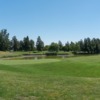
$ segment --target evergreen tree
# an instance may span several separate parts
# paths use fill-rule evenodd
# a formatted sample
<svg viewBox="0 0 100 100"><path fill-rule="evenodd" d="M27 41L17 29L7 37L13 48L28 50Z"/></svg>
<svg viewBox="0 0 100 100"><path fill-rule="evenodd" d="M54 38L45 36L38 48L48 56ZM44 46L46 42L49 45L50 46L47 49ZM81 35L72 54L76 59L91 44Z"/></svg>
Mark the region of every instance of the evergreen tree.
<svg viewBox="0 0 100 100"><path fill-rule="evenodd" d="M8 34L6 29L2 29L0 32L0 50L3 51L9 50L10 46L9 36L9 32Z"/></svg>
<svg viewBox="0 0 100 100"><path fill-rule="evenodd" d="M30 47L30 51L33 51L34 49L34 41L32 40L29 41L30 45L29 43Z"/></svg>
<svg viewBox="0 0 100 100"><path fill-rule="evenodd" d="M80 47L79 42L74 43L75 45L74 46L74 50L75 52L79 52L80 51Z"/></svg>
<svg viewBox="0 0 100 100"><path fill-rule="evenodd" d="M85 52L84 51L84 42L85 41L81 40L78 42L80 50L81 51Z"/></svg>
<svg viewBox="0 0 100 100"><path fill-rule="evenodd" d="M21 41L19 41L19 50L22 51L24 50L24 43L21 39Z"/></svg>
<svg viewBox="0 0 100 100"><path fill-rule="evenodd" d="M91 42L90 38L85 38L84 41L84 51L88 52L86 53L91 53L92 52L91 49Z"/></svg>
<svg viewBox="0 0 100 100"><path fill-rule="evenodd" d="M44 46L44 42L42 41L40 36L38 36L36 44L36 47L38 51L43 51Z"/></svg>
<svg viewBox="0 0 100 100"><path fill-rule="evenodd" d="M69 51L70 49L70 45L68 41L65 45L66 51Z"/></svg>
<svg viewBox="0 0 100 100"><path fill-rule="evenodd" d="M69 47L71 51L75 51L75 43L71 41L70 46L71 47Z"/></svg>
<svg viewBox="0 0 100 100"><path fill-rule="evenodd" d="M15 51L19 50L19 43L15 35L14 37L13 35L12 39L11 43L12 41L12 49Z"/></svg>
<svg viewBox="0 0 100 100"><path fill-rule="evenodd" d="M61 51L63 47L63 45L61 41L58 41L59 50Z"/></svg>
<svg viewBox="0 0 100 100"><path fill-rule="evenodd" d="M30 51L30 43L28 35L27 37L24 37L23 42L23 46L25 51Z"/></svg>
<svg viewBox="0 0 100 100"><path fill-rule="evenodd" d="M63 51L69 51L70 50L69 46L70 46L69 42L65 43L65 44L62 48Z"/></svg>

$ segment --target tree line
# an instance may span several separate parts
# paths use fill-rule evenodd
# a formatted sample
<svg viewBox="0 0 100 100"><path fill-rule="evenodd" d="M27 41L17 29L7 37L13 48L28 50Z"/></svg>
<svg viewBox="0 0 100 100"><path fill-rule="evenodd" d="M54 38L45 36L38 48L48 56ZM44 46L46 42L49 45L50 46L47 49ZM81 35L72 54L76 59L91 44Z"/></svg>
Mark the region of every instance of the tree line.
<svg viewBox="0 0 100 100"><path fill-rule="evenodd" d="M86 38L83 40L82 40L75 42L67 42L63 45L64 44L60 41L58 41L58 43L53 42L49 45L44 45L44 43L40 36L37 37L37 40L35 44L35 41L31 39L30 40L28 36L24 37L23 40L21 40L19 41L16 36L13 36L11 40L9 38L9 34L6 29L2 29L0 32L0 51L12 51L10 50L15 51L48 51L52 52L65 51L65 52L67 51L71 51L75 53L79 53L92 54L99 54L100 52L100 40L99 38L95 38L89 39L91 38Z"/></svg>

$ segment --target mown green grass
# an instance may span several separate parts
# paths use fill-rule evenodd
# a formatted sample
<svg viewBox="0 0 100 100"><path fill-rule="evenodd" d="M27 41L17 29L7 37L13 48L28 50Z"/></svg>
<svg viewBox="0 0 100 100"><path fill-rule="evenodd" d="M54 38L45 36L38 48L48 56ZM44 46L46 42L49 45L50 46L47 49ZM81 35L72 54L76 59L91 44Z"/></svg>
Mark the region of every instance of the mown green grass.
<svg viewBox="0 0 100 100"><path fill-rule="evenodd" d="M100 98L100 56L88 56L84 57L75 57L64 59L50 59L32 60L0 60L0 100L99 100Z"/></svg>

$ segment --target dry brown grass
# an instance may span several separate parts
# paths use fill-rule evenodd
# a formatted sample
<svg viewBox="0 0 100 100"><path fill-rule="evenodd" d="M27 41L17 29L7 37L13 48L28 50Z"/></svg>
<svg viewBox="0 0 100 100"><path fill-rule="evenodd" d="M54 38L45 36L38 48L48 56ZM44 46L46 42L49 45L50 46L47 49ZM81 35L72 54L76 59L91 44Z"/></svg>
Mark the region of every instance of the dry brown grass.
<svg viewBox="0 0 100 100"><path fill-rule="evenodd" d="M0 50L0 55L7 55L12 54L10 52L6 51L7 52L1 51Z"/></svg>

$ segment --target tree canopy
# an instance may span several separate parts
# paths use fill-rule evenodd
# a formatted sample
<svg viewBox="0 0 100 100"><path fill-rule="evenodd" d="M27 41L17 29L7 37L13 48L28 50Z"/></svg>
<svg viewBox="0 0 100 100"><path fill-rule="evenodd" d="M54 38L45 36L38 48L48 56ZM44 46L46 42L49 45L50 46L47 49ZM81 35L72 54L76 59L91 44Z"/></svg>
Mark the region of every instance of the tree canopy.
<svg viewBox="0 0 100 100"><path fill-rule="evenodd" d="M0 32L0 51L7 51L11 50L16 51L32 51L34 50L41 51L45 50L43 51L51 51L55 52L56 50L56 52L61 51L67 51L67 52L69 51L81 53L92 54L99 54L100 52L100 40L99 38L95 38L91 39L89 37L82 40L82 39L76 42L70 41L72 42L69 42L67 41L64 46L63 44L59 39L58 43L53 42L49 45L44 45L44 43L40 36L37 37L36 46L34 40L30 39L29 36L23 37L23 40L18 40L16 36L13 36L11 40L9 38L9 34L6 29L2 29Z"/></svg>
<svg viewBox="0 0 100 100"><path fill-rule="evenodd" d="M40 36L38 36L36 44L36 47L38 51L42 51L44 47L44 42L42 41Z"/></svg>

